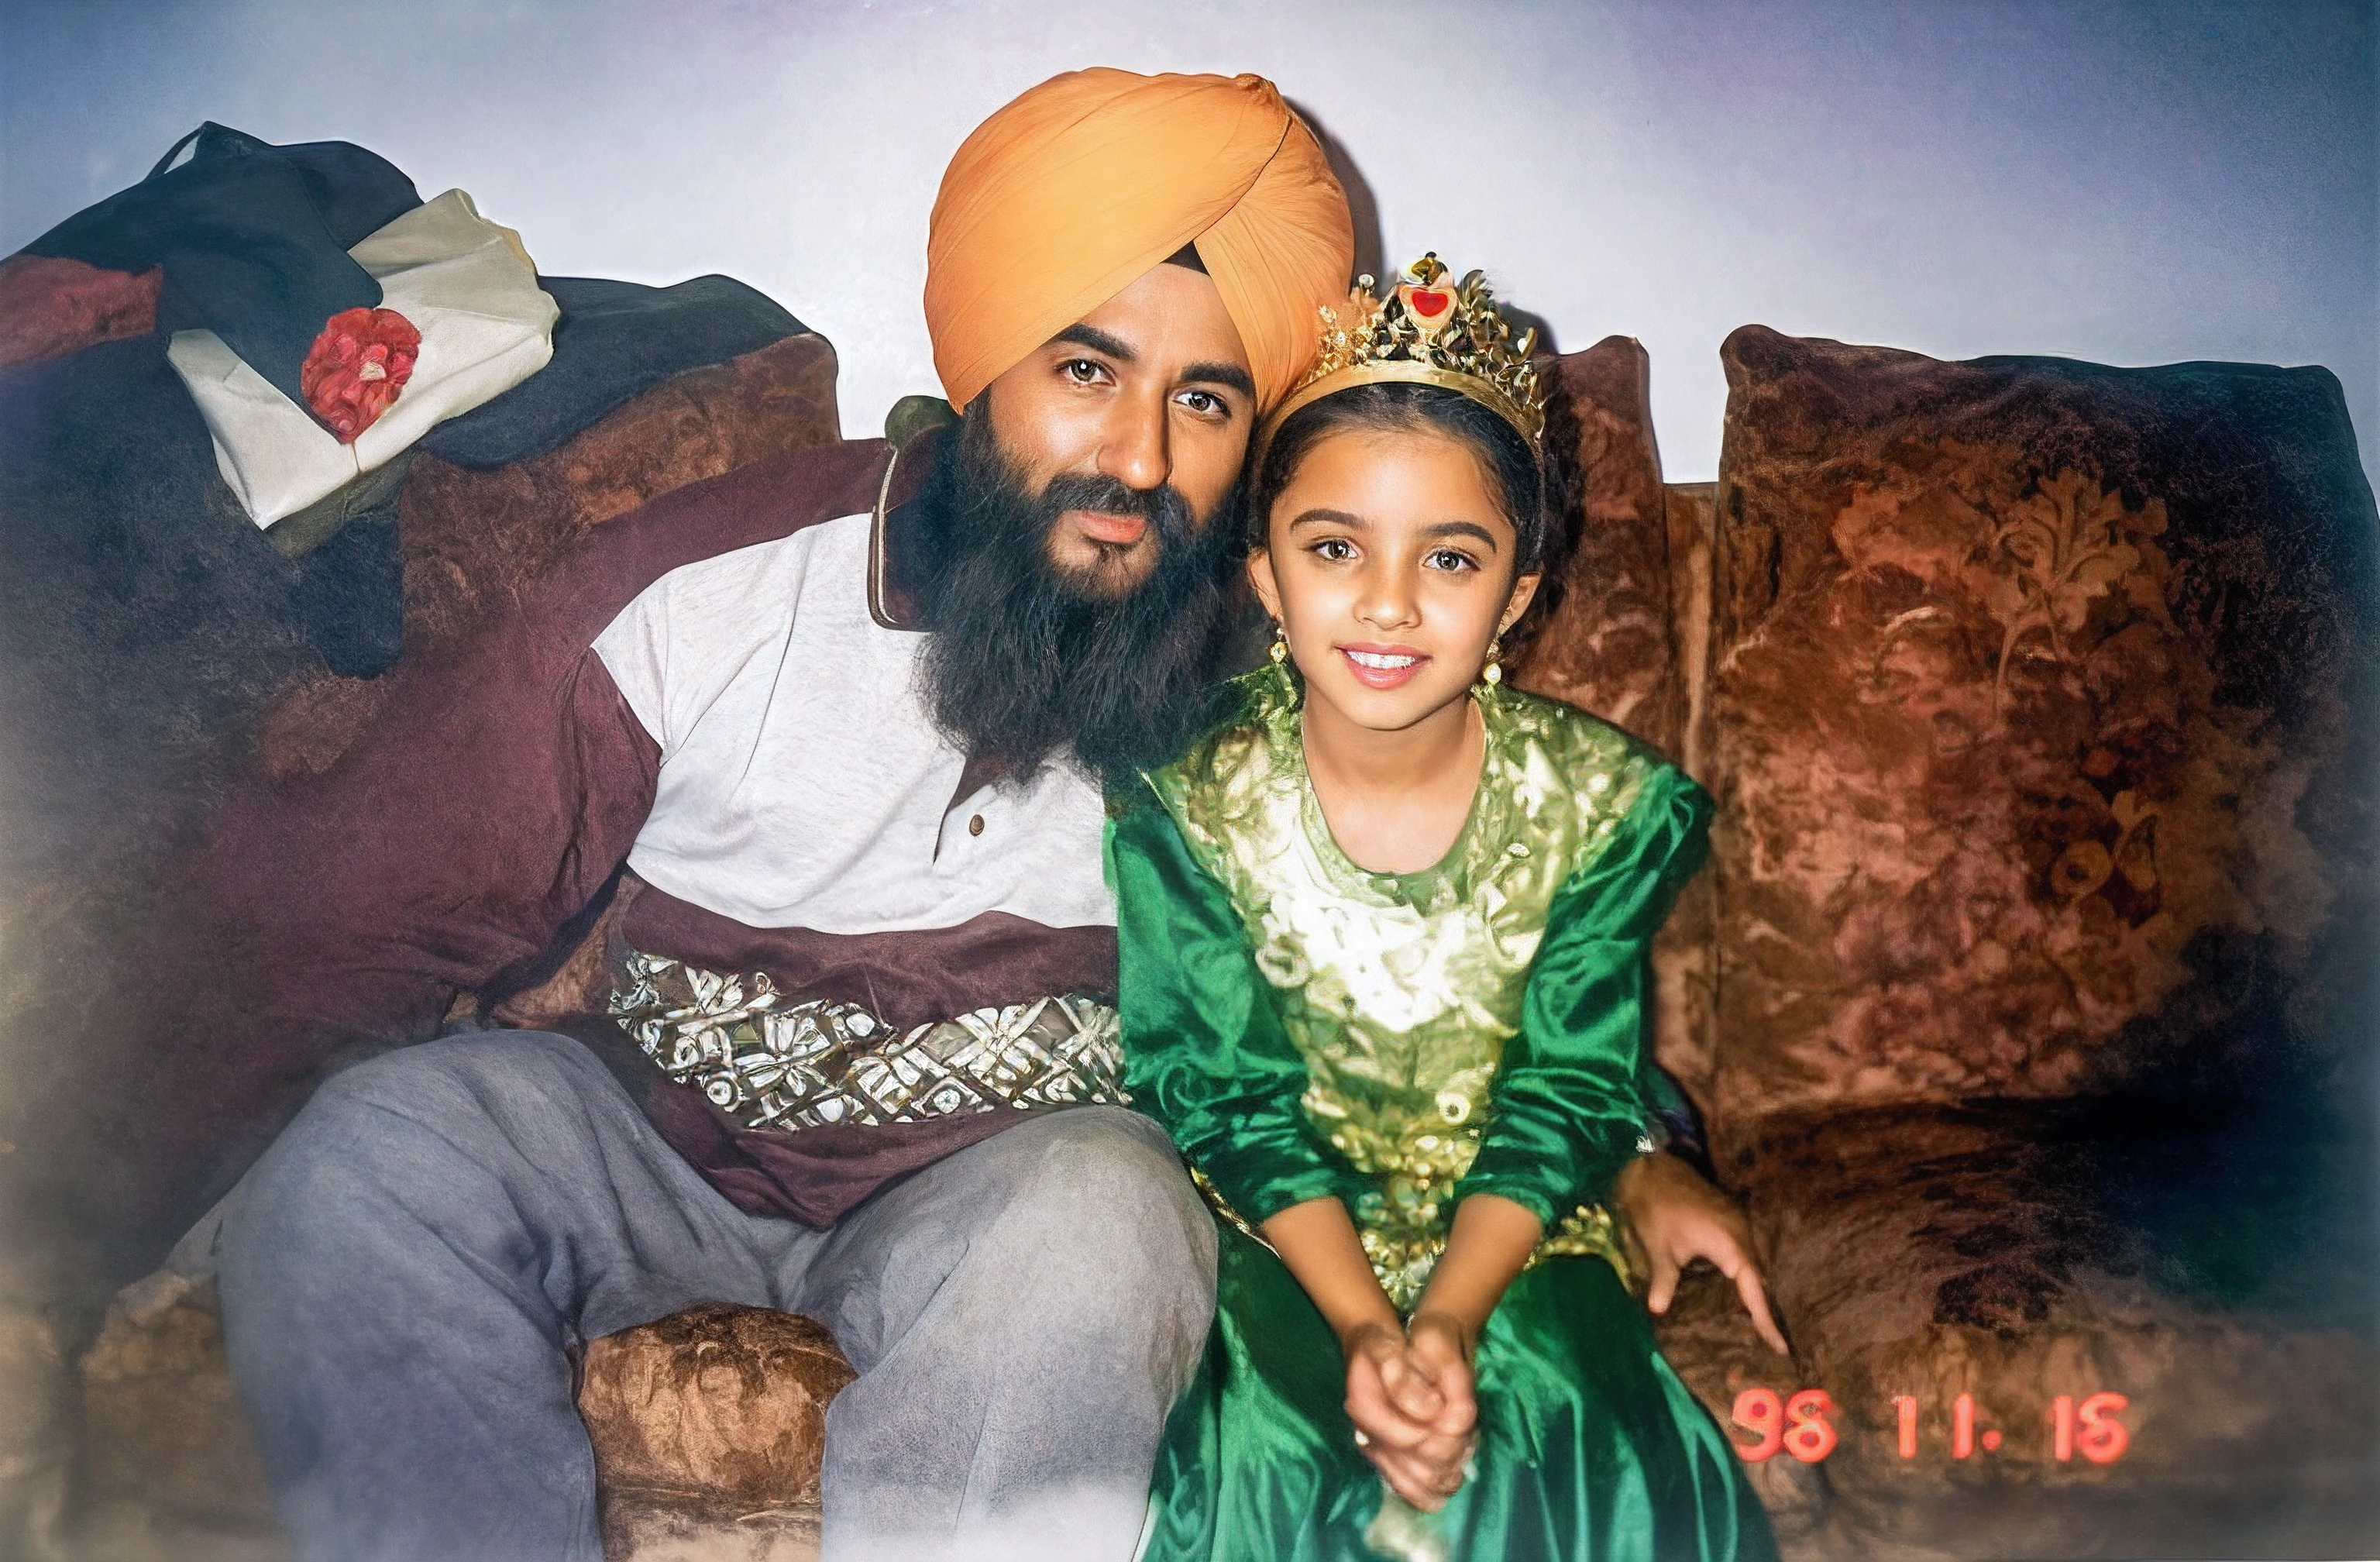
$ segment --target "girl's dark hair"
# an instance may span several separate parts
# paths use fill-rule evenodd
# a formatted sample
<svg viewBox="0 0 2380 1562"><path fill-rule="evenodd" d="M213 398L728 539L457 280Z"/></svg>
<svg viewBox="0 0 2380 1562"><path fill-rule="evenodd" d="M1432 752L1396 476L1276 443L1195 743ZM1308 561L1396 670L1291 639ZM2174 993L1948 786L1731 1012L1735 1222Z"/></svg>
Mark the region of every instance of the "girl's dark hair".
<svg viewBox="0 0 2380 1562"><path fill-rule="evenodd" d="M1470 449L1488 474L1500 506L1516 532L1517 574L1542 567L1548 550L1548 515L1547 477L1525 440L1502 417L1480 403L1445 387L1402 382L1376 382L1330 395L1297 410L1274 433L1251 486L1247 509L1247 543L1251 548L1266 546L1270 508L1312 448L1329 435L1354 431L1428 432L1450 437Z"/></svg>

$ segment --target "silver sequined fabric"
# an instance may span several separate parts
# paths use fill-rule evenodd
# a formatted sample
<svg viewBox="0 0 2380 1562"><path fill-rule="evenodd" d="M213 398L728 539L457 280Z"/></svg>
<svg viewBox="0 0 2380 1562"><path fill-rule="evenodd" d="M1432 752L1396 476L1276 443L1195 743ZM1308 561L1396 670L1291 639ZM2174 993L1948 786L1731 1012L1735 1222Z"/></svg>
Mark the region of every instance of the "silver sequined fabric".
<svg viewBox="0 0 2380 1562"><path fill-rule="evenodd" d="M698 1088L746 1128L801 1129L844 1124L869 1126L917 1122L1003 1107L1032 1109L1097 1103L1129 1104L1122 1086L1119 1016L1113 1007L1079 995L1051 996L1019 1005L985 1007L899 1032L861 1006L818 999L789 1001L765 973L724 974L633 951L608 1009L672 1080Z"/></svg>

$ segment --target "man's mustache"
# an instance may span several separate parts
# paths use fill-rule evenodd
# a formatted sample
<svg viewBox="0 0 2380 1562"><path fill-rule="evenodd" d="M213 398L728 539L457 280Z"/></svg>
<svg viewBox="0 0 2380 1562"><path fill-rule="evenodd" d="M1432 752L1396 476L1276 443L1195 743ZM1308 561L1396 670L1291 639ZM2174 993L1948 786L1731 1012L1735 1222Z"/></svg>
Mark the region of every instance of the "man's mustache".
<svg viewBox="0 0 2380 1562"><path fill-rule="evenodd" d="M1066 473L1050 478L1038 499L1041 511L1053 519L1069 509L1137 517L1153 524L1162 542L1172 543L1189 535L1193 529L1194 515L1186 499L1170 482L1137 490L1107 473Z"/></svg>

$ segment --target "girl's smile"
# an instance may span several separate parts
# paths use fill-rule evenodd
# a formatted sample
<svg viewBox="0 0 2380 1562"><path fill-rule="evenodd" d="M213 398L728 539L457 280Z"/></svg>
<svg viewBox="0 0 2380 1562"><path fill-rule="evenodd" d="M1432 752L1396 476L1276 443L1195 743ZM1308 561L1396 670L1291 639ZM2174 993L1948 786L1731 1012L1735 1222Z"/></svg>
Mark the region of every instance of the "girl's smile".
<svg viewBox="0 0 2380 1562"><path fill-rule="evenodd" d="M1350 663L1353 676L1369 688L1385 690L1396 689L1414 677L1430 659L1427 653L1408 646L1365 643L1342 643L1333 648Z"/></svg>

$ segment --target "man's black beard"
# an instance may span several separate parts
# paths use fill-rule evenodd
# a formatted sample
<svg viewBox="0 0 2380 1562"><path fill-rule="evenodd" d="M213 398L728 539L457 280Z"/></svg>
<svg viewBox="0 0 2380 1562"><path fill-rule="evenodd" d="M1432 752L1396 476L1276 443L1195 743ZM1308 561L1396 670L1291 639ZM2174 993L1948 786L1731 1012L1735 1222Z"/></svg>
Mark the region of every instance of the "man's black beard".
<svg viewBox="0 0 2380 1562"><path fill-rule="evenodd" d="M1144 492L1099 474L1062 474L1035 494L999 450L979 398L955 438L946 438L914 506L917 545L911 589L930 629L922 668L928 707L940 726L969 753L972 767L990 775L1026 776L1064 746L1110 785L1178 756L1217 714L1217 675L1240 616L1231 567L1234 498L1225 498L1208 525L1195 524L1189 505L1170 484ZM1069 508L1137 516L1149 523L1141 546L1158 546L1148 579L1123 595L1110 598L1062 570L1048 555L1052 527Z"/></svg>

